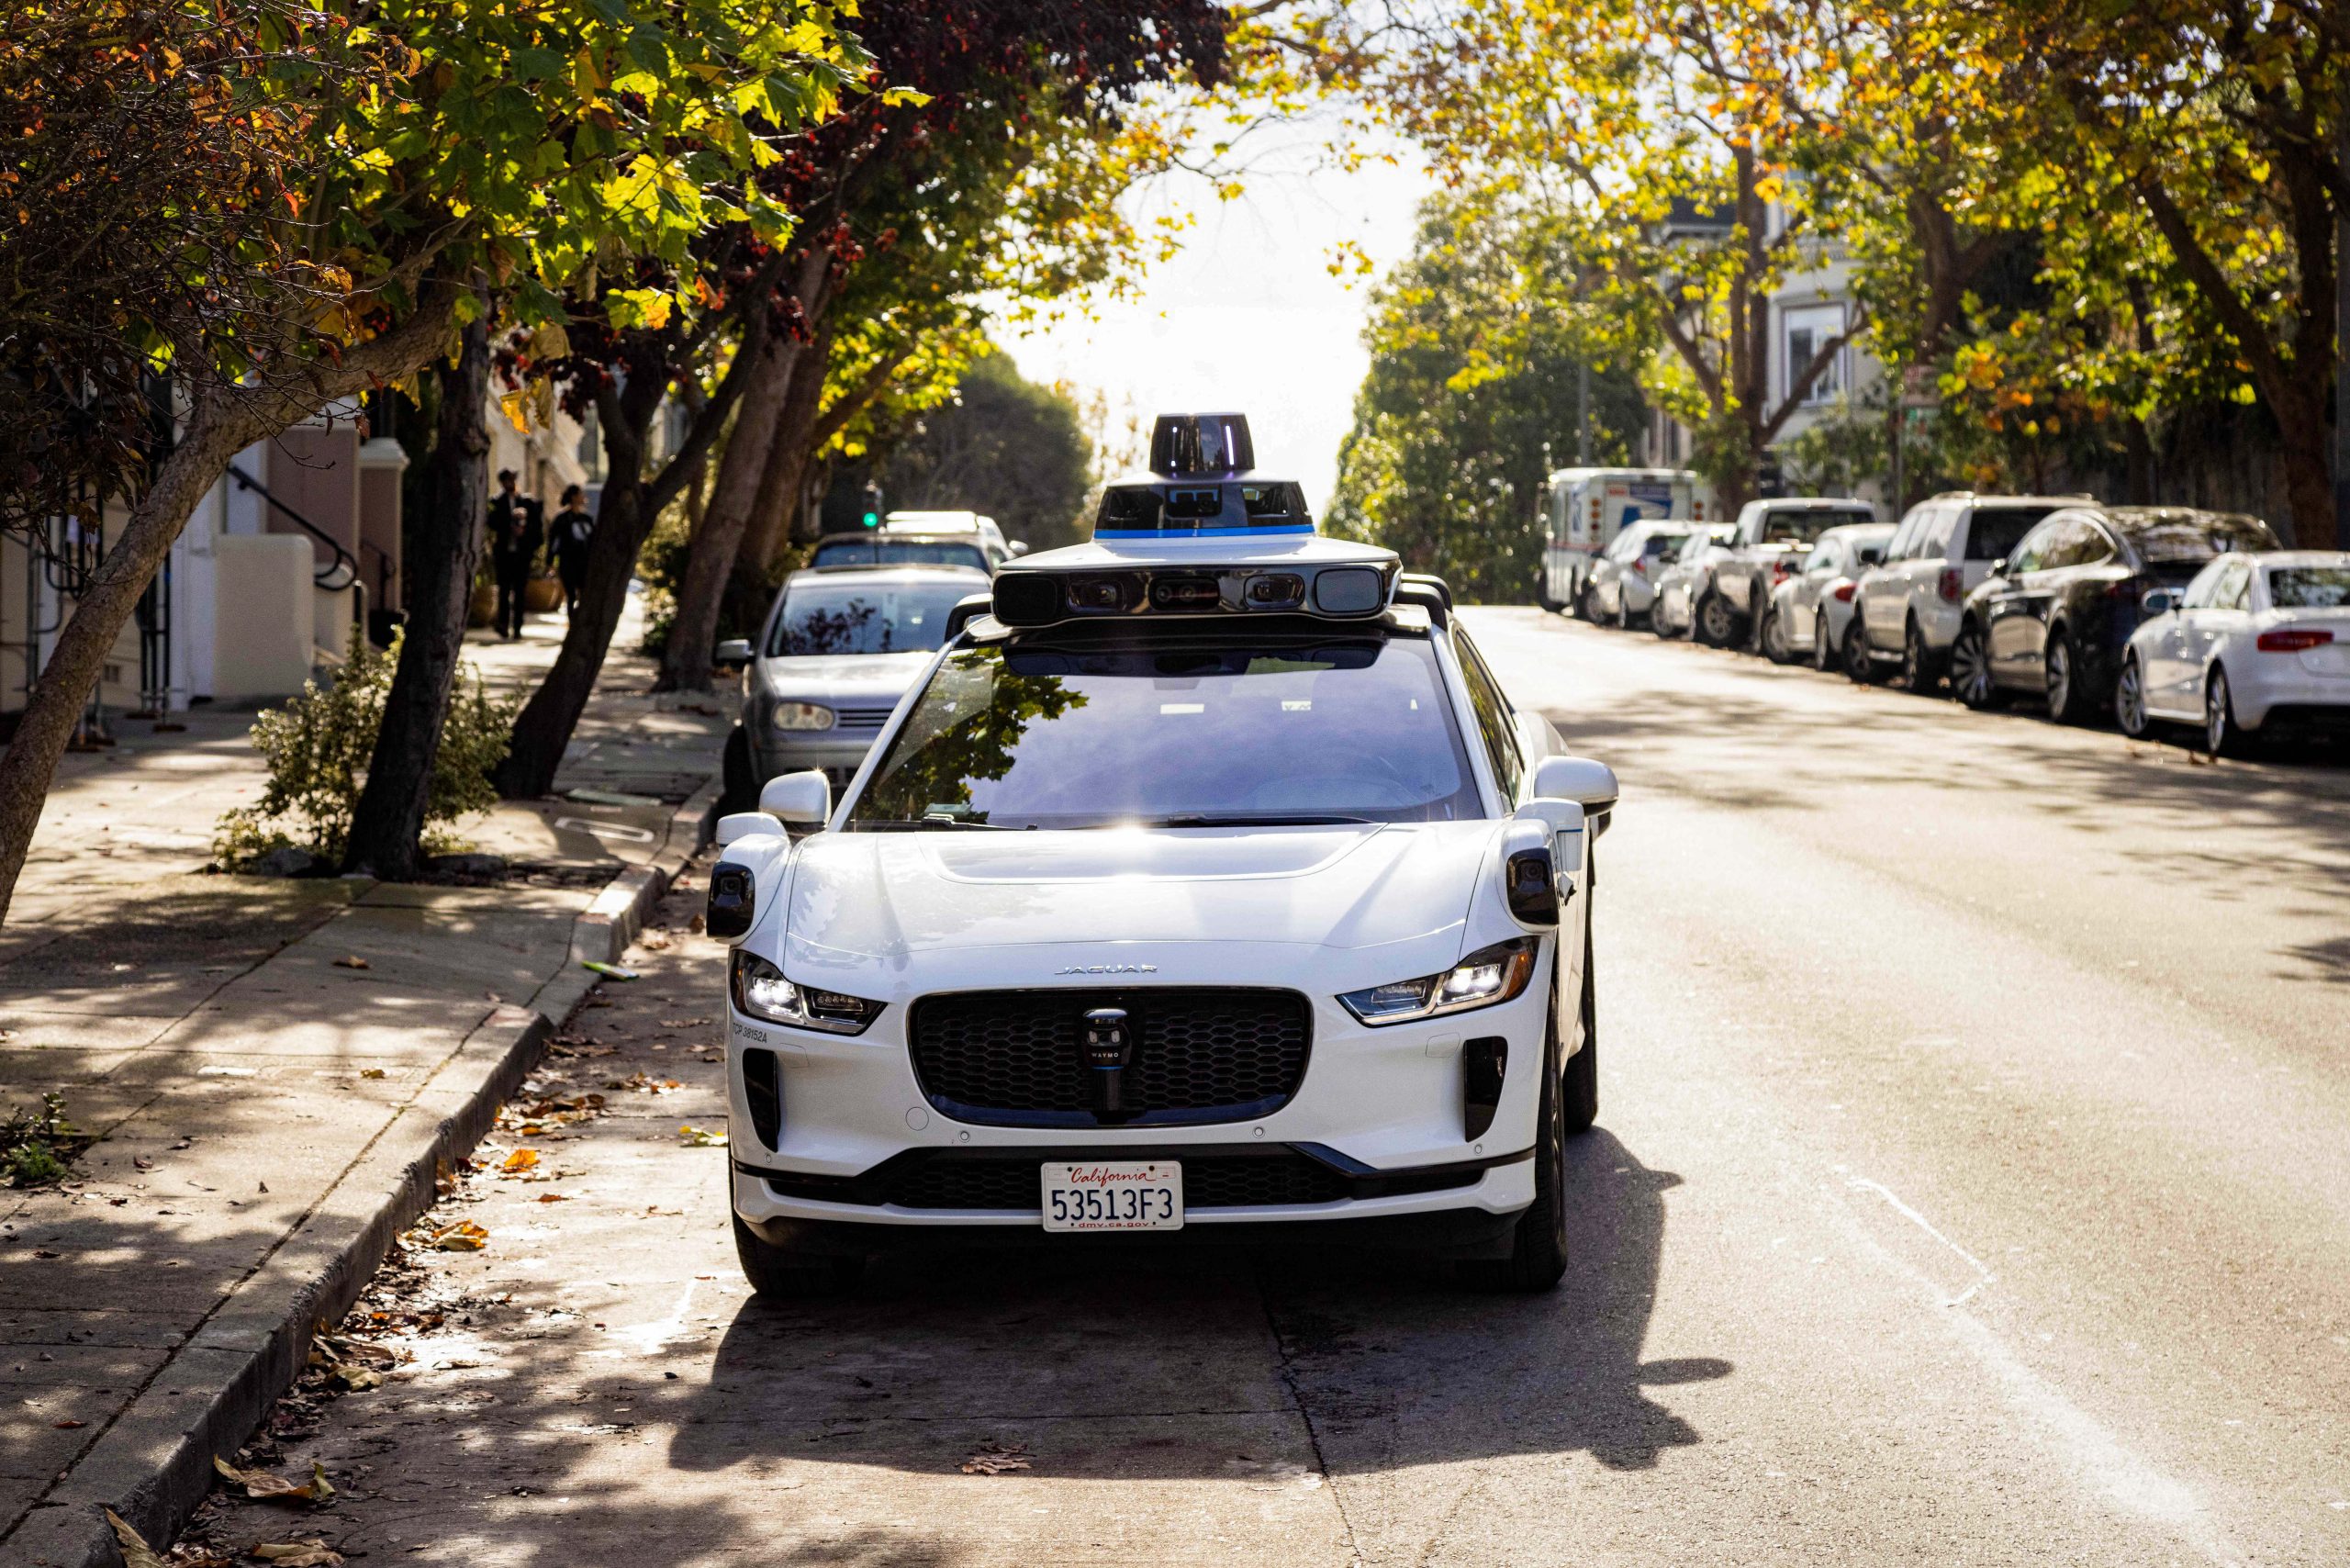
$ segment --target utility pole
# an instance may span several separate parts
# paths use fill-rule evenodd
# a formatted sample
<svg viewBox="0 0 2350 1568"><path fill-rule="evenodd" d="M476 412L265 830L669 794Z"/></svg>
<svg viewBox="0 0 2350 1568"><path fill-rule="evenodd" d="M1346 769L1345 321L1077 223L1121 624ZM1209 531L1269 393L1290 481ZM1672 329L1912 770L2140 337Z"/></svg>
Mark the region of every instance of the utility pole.
<svg viewBox="0 0 2350 1568"><path fill-rule="evenodd" d="M2337 196L2335 205L2336 353L2333 472L2333 547L2342 548L2350 543L2350 201ZM2350 71L2344 72L2336 109L2335 143L2337 166L2346 185L2350 185Z"/></svg>
<svg viewBox="0 0 2350 1568"><path fill-rule="evenodd" d="M1578 466L1588 466L1591 461L1590 445L1590 395L1588 353L1578 356L1577 393L1578 409L1577 459Z"/></svg>

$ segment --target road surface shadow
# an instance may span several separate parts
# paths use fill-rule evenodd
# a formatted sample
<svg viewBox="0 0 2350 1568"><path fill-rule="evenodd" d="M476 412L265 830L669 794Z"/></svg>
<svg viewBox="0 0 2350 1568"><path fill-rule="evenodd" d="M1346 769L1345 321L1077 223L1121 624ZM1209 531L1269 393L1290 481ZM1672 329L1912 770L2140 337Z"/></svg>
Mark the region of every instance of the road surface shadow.
<svg viewBox="0 0 2350 1568"><path fill-rule="evenodd" d="M1698 1432L1650 1395L1652 1387L1728 1376L1731 1365L1714 1357L1644 1362L1641 1350L1658 1282L1665 1215L1662 1194L1681 1178L1644 1167L1614 1136L1596 1130L1572 1146L1572 1271L1559 1291L1531 1297L1472 1290L1432 1260L1336 1249L1189 1249L1181 1253L947 1253L886 1263L850 1298L784 1306L746 1302L716 1347L709 1380L686 1396L668 1458L677 1470L708 1471L739 1464L773 1442L807 1458L934 1473L947 1430L985 1431L1029 1443L1038 1473L1096 1473L1097 1464L1124 1479L1231 1475L1237 1449L1250 1459L1249 1427L1311 1441L1334 1476L1512 1453L1587 1451L1611 1469L1648 1469L1665 1449L1698 1443ZM1102 1433L1090 1459L1069 1457L1076 1430ZM1123 1427L1154 1424L1154 1436L1110 1437Z"/></svg>

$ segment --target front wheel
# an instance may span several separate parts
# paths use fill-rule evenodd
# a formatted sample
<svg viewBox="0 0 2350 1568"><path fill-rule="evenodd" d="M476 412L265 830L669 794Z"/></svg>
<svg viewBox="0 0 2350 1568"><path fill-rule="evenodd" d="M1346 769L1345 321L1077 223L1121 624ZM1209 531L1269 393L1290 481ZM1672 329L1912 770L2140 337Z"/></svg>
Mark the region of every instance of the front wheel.
<svg viewBox="0 0 2350 1568"><path fill-rule="evenodd" d="M1794 655L1786 636L1784 618L1775 608L1765 612L1760 633L1760 644L1764 655L1774 664L1785 665L1793 661Z"/></svg>
<svg viewBox="0 0 2350 1568"><path fill-rule="evenodd" d="M745 731L739 724L730 733L722 753L722 814L754 812L757 809L759 786Z"/></svg>
<svg viewBox="0 0 2350 1568"><path fill-rule="evenodd" d="M1831 636L1829 620L1825 610L1815 614L1814 637L1811 654L1813 667L1821 672L1829 672L1836 668L1837 650Z"/></svg>
<svg viewBox="0 0 2350 1568"><path fill-rule="evenodd" d="M1971 621L1963 625L1952 651L1951 678L1953 693L1964 705L1974 711L1987 711L1999 705L2003 695L1992 676L1986 634L1980 624Z"/></svg>
<svg viewBox="0 0 2350 1568"><path fill-rule="evenodd" d="M1913 618L1906 626L1901 669L1904 683L1912 694L1930 694L1939 684L1940 673L1924 641L1920 628Z"/></svg>
<svg viewBox="0 0 2350 1568"><path fill-rule="evenodd" d="M1588 1131L1595 1122L1598 1109L1596 1055L1595 980L1591 935L1586 931L1579 1015L1582 1047L1566 1061L1563 1076L1563 1119L1565 1134L1572 1137Z"/></svg>
<svg viewBox="0 0 2350 1568"><path fill-rule="evenodd" d="M2060 628L2050 636L2044 653L2048 714L2058 722L2072 726L2090 722L2090 700L2080 653L2069 630Z"/></svg>
<svg viewBox="0 0 2350 1568"><path fill-rule="evenodd" d="M2215 756L2243 757L2252 750L2252 738L2238 723L2233 711L2232 694L2223 667L2215 665L2208 679L2205 707L2205 726L2207 748Z"/></svg>
<svg viewBox="0 0 2350 1568"><path fill-rule="evenodd" d="M2114 709L2117 724L2125 736L2134 740L2143 740L2150 737L2153 722L2146 708L2143 674L2139 657L2133 653L2126 657L2116 684Z"/></svg>
<svg viewBox="0 0 2350 1568"><path fill-rule="evenodd" d="M1739 628L1736 613L1718 591L1708 590L1696 605L1693 616L1693 631L1696 641L1714 647L1729 647L1736 640Z"/></svg>
<svg viewBox="0 0 2350 1568"><path fill-rule="evenodd" d="M1848 624L1841 649L1841 663L1848 678L1858 684L1875 685L1883 679L1867 643L1861 617L1856 613Z"/></svg>
<svg viewBox="0 0 2350 1568"><path fill-rule="evenodd" d="M1565 1272L1568 1252L1564 1195L1566 1182L1565 1143L1568 1135L1554 1013L1543 1059L1534 1153L1535 1197L1515 1226L1511 1254L1505 1259L1475 1261L1460 1265L1464 1279L1490 1288L1536 1294L1554 1288Z"/></svg>

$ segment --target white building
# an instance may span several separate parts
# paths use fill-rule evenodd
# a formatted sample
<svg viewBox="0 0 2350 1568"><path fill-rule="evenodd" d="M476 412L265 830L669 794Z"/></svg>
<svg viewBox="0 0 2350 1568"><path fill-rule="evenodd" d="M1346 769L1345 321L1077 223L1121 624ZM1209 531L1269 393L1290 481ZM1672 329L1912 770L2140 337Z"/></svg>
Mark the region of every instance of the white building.
<svg viewBox="0 0 2350 1568"><path fill-rule="evenodd" d="M170 712L205 702L248 702L290 696L314 671L339 664L354 624L388 635L385 612L403 609L402 479L408 460L400 442L381 428L390 412L387 399L336 405L275 440L246 449L196 509L104 668L96 702L105 713ZM79 590L125 522L127 507L106 506L102 534L72 519L53 520L44 539L0 539L0 732L23 705ZM514 468L523 491L543 497L551 516L564 485L592 480L593 437L560 410L548 428L521 429L494 396L486 418L491 439L489 469Z"/></svg>

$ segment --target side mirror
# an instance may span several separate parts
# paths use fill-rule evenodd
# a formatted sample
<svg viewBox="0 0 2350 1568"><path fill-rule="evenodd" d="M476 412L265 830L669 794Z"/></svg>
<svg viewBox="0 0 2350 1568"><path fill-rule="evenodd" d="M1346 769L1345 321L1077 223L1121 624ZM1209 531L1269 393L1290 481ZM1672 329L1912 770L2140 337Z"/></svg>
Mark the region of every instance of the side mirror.
<svg viewBox="0 0 2350 1568"><path fill-rule="evenodd" d="M1539 763L1535 770L1532 792L1534 798L1570 801L1582 806L1586 815L1600 815L1612 810L1618 799L1617 780L1610 767L1591 759L1556 755Z"/></svg>
<svg viewBox="0 0 2350 1568"><path fill-rule="evenodd" d="M2009 558L2002 557L1994 561L1989 567L1989 575L1995 577L2004 577L2009 575Z"/></svg>
<svg viewBox="0 0 2350 1568"><path fill-rule="evenodd" d="M755 655L751 644L747 639L735 638L721 641L715 649L713 659L715 666L731 669L741 669L754 663Z"/></svg>
<svg viewBox="0 0 2350 1568"><path fill-rule="evenodd" d="M759 797L759 811L792 828L820 828L831 812L831 785L823 773L814 770L803 770L779 775L764 785Z"/></svg>
<svg viewBox="0 0 2350 1568"><path fill-rule="evenodd" d="M2157 588L2147 591L2142 598L2141 606L2143 613L2150 617L2174 612L2179 608L2181 596L2177 590L2170 588Z"/></svg>
<svg viewBox="0 0 2350 1568"><path fill-rule="evenodd" d="M717 823L713 841L722 849L745 837L777 833L778 825L776 819L762 812L744 812L722 814Z"/></svg>
<svg viewBox="0 0 2350 1568"><path fill-rule="evenodd" d="M1007 543L1011 554L1016 556L1025 554L1031 547L1023 540L1012 540Z"/></svg>

